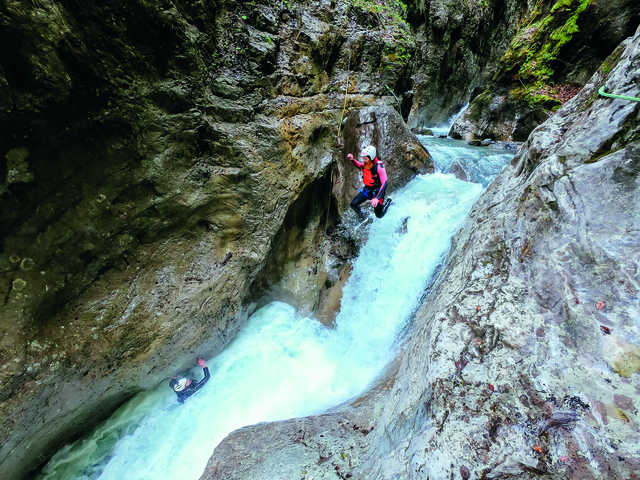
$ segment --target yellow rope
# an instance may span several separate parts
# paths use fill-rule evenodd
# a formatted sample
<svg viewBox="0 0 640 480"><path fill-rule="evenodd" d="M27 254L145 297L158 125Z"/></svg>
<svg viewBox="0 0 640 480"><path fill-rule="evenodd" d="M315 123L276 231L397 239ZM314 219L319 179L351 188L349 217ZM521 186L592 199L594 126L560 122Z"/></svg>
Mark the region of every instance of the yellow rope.
<svg viewBox="0 0 640 480"><path fill-rule="evenodd" d="M341 117L339 124L338 133L338 137L340 136L341 128L344 117L345 111L346 113L347 100L349 83L350 69L351 52L350 52L348 64L347 76L347 80L345 88L345 98L344 105Z"/></svg>
<svg viewBox="0 0 640 480"><path fill-rule="evenodd" d="M322 247L325 241L330 211L330 206L333 182L333 170L330 163L330 188L328 200L327 214L322 239L319 245ZM349 82L351 53L350 51L347 72L347 79L345 89L345 100L338 130L338 138L340 135L342 123L346 110ZM319 296L320 288L318 281L316 281L316 292L314 301L313 314L315 314L319 301ZM319 276L320 250L319 250L315 265L317 280L321 277Z"/></svg>

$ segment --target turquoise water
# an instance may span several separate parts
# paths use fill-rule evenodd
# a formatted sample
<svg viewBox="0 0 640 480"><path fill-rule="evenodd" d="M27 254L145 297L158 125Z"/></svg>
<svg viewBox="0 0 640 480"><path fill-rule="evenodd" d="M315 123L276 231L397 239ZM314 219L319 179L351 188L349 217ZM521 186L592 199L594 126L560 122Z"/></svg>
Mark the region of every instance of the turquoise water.
<svg viewBox="0 0 640 480"><path fill-rule="evenodd" d="M186 480L199 478L216 445L233 430L247 425L320 413L365 391L394 357L398 343L432 276L446 256L451 238L463 223L469 211L483 190L483 178L493 175L498 163L505 164L512 156L496 158L485 156L486 150L440 142L429 147L442 173L455 155L476 155L480 183L462 182L444 173L420 176L392 195L394 203L384 218L373 222L367 242L354 264L351 276L344 288L341 308L332 331L313 319L297 315L292 306L279 302L271 303L256 312L225 350L207 362L212 376L207 386L180 406L167 382L133 398L91 434L59 451L40 474L39 479ZM202 369L193 369L193 378L201 378ZM401 228L406 221L406 234Z"/></svg>

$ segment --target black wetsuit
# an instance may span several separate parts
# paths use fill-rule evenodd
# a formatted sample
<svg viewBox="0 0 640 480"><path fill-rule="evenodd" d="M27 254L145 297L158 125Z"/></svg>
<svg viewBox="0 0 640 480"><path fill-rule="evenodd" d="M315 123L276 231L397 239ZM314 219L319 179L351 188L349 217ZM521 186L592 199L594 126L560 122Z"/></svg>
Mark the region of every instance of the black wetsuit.
<svg viewBox="0 0 640 480"><path fill-rule="evenodd" d="M204 375L204 379L199 382L192 380L190 384L181 391L175 393L177 394L179 403L183 403L189 397L195 393L206 384L206 382L210 379L210 375L208 367L203 367Z"/></svg>

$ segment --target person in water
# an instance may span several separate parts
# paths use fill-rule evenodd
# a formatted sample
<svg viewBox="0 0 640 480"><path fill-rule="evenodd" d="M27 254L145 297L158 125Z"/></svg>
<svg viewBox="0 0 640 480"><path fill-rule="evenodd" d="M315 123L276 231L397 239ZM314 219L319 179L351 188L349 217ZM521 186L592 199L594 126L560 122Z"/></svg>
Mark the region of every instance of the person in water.
<svg viewBox="0 0 640 480"><path fill-rule="evenodd" d="M198 382L192 379L182 378L179 379L177 375L173 376L169 383L169 385L174 391L177 394L179 403L183 403L189 397L195 393L206 384L206 382L210 379L210 375L208 367L203 359L198 359L197 364L203 368L204 374L204 379Z"/></svg>
<svg viewBox="0 0 640 480"><path fill-rule="evenodd" d="M385 195L387 187L387 175L383 164L376 156L376 148L373 146L366 146L362 152L363 162L357 161L352 154L348 153L347 158L352 161L357 168L363 172L363 176L364 188L355 196L350 205L362 221L366 217L359 206L369 199L377 218L382 218L386 213L392 201L390 197L385 203Z"/></svg>

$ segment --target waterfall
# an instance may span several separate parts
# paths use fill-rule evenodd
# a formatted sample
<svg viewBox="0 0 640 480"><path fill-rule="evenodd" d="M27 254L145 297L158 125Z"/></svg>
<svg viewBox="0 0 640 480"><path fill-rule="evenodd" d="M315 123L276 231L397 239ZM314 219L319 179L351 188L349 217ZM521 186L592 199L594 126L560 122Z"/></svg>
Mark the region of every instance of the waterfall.
<svg viewBox="0 0 640 480"><path fill-rule="evenodd" d="M44 468L37 479L101 479L198 480L217 444L233 430L251 424L318 414L365 391L394 357L397 346L432 277L446 257L453 236L490 179L509 161L512 155L430 138L428 146L436 160L439 172L417 177L404 188L393 193L393 204L384 218L373 220L368 238L353 266L353 271L343 290L341 309L337 316L335 329L328 329L314 319L297 315L293 307L276 301L255 312L225 350L207 362L211 372L211 381L181 406L166 381L151 391L136 396L90 434L59 451ZM451 161L465 157L476 169L471 176L477 183L463 182L446 173ZM202 369L196 366L190 374L191 378L202 379Z"/></svg>

